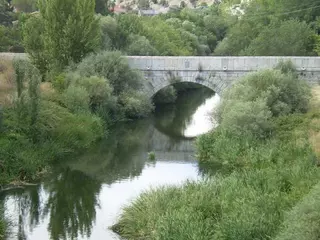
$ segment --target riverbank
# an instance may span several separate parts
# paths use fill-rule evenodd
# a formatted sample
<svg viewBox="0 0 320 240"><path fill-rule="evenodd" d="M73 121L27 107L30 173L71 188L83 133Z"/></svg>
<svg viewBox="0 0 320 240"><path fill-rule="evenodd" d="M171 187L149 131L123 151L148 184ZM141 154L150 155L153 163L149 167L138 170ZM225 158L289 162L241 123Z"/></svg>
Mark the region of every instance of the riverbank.
<svg viewBox="0 0 320 240"><path fill-rule="evenodd" d="M96 55L90 55L72 69L63 72L51 73L46 77L44 82L38 70L26 60L1 61L0 89L1 119L0 155L3 156L0 162L0 187L9 184L19 184L26 182L35 182L50 170L50 163L63 160L67 156L76 152L82 151L90 146L99 139L106 136L109 127L116 122L145 117L152 111L153 107L151 102L140 91L142 84L140 74L130 69L125 59L119 60L121 54L117 52L102 52ZM98 70L94 67L98 65L102 65Z"/></svg>
<svg viewBox="0 0 320 240"><path fill-rule="evenodd" d="M202 130L206 113L197 110L207 107L208 113L211 112L211 106L207 106L206 101L215 97L203 88L180 94L174 106L157 107L154 114L144 119L127 122L116 123L109 131L108 137L83 152L53 166L50 174L40 180L38 185L4 192L2 196L4 203L6 216L10 216L10 231L12 240L19 234L31 239L56 239L58 235L62 238L93 239L117 239L120 237L108 228L114 224L123 205L127 204L140 193L150 187L160 186L164 184L177 184L189 179L200 179L195 152L194 141L185 137L186 129L192 128ZM155 152L155 159L150 161L147 155L151 152ZM22 213L19 223L17 217ZM33 219L42 219L39 222Z"/></svg>
<svg viewBox="0 0 320 240"><path fill-rule="evenodd" d="M232 100L224 109L223 122L227 119L237 134L229 134L222 130L221 126L227 127L226 122L222 123L215 132L200 137L197 144L198 150L198 156L202 164L219 166L219 170L213 169L217 173L206 180L198 182L189 182L181 186L166 186L145 192L124 209L117 224L112 229L127 239L173 239L177 240L195 239L206 240L212 239L245 240L267 238L275 239L288 229L284 220L287 215L302 200L319 181L320 172L317 166L317 160L319 156L319 128L320 112L318 95L320 91L319 87L313 88L313 97L306 112L306 106L298 105L308 99L308 90L302 85L298 87L295 80L283 73L269 72L253 74L250 80L243 80L253 83L254 89L249 88L246 82L240 90L229 90L234 94L234 99L248 106L252 104L247 98L255 99L254 94L267 96L263 89L268 89L270 77L280 92L286 89L284 102L280 105L275 101L267 102L271 113L258 106L252 106L248 109L237 105L235 110ZM274 106L282 106L286 104L297 104L283 116L275 116L278 109ZM246 91L251 94L239 95L240 91ZM309 219L312 224L316 224L317 219ZM288 88L290 82L295 84L293 88ZM306 98L302 97L301 93L306 94ZM316 229L311 235L316 235ZM263 86L259 91L259 86Z"/></svg>
<svg viewBox="0 0 320 240"><path fill-rule="evenodd" d="M11 61L1 60L0 65L0 104L1 108L0 123L0 192L8 186L20 186L36 182L49 172L52 164L56 162L63 161L72 154L79 153L90 147L95 142L107 136L108 129L116 122L145 117L152 111L153 107L151 102L140 91L142 84L140 74L130 69L126 60L120 59L121 54L117 52L101 52L96 55L90 55L78 64L69 69L62 72L51 72L43 78L40 73L29 61L19 59ZM98 64L101 68L95 69Z"/></svg>

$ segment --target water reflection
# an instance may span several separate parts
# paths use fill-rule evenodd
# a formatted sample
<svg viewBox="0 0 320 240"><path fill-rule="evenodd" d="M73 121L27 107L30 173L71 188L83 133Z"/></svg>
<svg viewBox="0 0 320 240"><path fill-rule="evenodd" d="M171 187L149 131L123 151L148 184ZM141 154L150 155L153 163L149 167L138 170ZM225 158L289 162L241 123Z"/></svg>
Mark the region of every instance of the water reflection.
<svg viewBox="0 0 320 240"><path fill-rule="evenodd" d="M219 96L214 94L211 90L204 88L197 89L190 90L181 94L177 100L176 104L170 105L164 105L157 108L155 114L156 121L155 122L155 127L164 134L169 136L175 138L181 139L182 136L187 138L194 137L200 134L207 132L215 126L212 122L211 114L210 114L217 105L220 99Z"/></svg>
<svg viewBox="0 0 320 240"><path fill-rule="evenodd" d="M220 101L220 97L218 95L214 95L206 100L200 107L198 107L196 111L192 116L191 120L185 129L184 128L183 135L186 137L195 137L202 134L206 133L213 128L217 126L217 122L213 119L212 114L213 116L213 110L216 108Z"/></svg>
<svg viewBox="0 0 320 240"><path fill-rule="evenodd" d="M51 234L51 239L55 240L62 239L79 239L79 234L83 237L89 238L90 236L92 227L94 223L96 214L96 207L98 206L98 202L97 198L101 188L101 184L100 182L85 175L79 171L73 171L68 168L66 168L63 172L55 177L50 181L44 184L44 189L49 195L46 201L43 213L44 217L49 214L49 219L48 230Z"/></svg>
<svg viewBox="0 0 320 240"><path fill-rule="evenodd" d="M212 97L212 93L199 89L181 97L175 107L158 108L154 118L138 121L123 125L117 125L110 133L110 137L88 151L84 154L57 167L51 175L39 185L22 191L12 191L4 197L7 215L13 219L15 224L15 231L10 239L51 239L55 240L62 239L119 239L117 235L107 228L115 223L123 206L136 197L143 191L149 188L165 184L179 184L188 179L198 179L198 163L194 156L193 140L184 138L184 134L189 125L195 122L193 117L200 105L206 103L206 99ZM147 155L151 151L155 152L156 161L148 161Z"/></svg>

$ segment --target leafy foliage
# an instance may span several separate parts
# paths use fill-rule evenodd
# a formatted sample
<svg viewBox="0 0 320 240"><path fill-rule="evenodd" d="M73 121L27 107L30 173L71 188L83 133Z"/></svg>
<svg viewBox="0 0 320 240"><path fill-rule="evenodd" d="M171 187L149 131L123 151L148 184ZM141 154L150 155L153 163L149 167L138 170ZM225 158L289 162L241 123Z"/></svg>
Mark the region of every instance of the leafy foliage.
<svg viewBox="0 0 320 240"><path fill-rule="evenodd" d="M52 68L62 70L72 62L79 63L84 56L100 47L100 32L98 26L98 20L94 14L94 0L76 1L64 1L58 0L50 1L44 0L39 2L40 14L36 19L28 20L24 29L24 41L26 44L26 49L37 66L42 73L48 70L48 65ZM34 45L39 43L40 46Z"/></svg>
<svg viewBox="0 0 320 240"><path fill-rule="evenodd" d="M153 108L150 99L145 98L140 91L143 86L142 78L139 73L129 67L126 59L122 57L121 52L102 52L98 54L89 56L82 61L78 66L76 70L80 76L84 77L97 76L103 79L108 83L107 88L112 100L108 100L104 107L108 108L113 118L123 118L123 115L128 118L141 117L149 113Z"/></svg>
<svg viewBox="0 0 320 240"><path fill-rule="evenodd" d="M264 28L258 36L258 37L253 40L248 47L244 52L245 55L250 55L265 56L269 55L274 56L303 56L312 54L313 38L313 32L309 26L305 22L301 22L297 20L288 20L280 23L272 24Z"/></svg>

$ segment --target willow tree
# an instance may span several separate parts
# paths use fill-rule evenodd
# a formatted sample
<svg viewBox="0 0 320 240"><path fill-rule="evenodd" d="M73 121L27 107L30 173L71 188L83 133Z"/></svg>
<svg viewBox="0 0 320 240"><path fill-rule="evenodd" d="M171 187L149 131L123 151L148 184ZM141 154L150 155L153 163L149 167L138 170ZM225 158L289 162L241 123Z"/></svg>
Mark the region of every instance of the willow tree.
<svg viewBox="0 0 320 240"><path fill-rule="evenodd" d="M40 0L39 3L40 15L38 20L42 23L43 30L41 35L43 46L38 49L35 45L31 46L31 49L26 46L27 52L43 51L48 64L50 68L55 68L59 71L67 66L72 62L77 63L81 61L81 59L89 53L94 51L100 47L100 36L99 19L96 18L95 13L95 0ZM30 31L25 34L25 38L30 39L34 38L33 31ZM33 56L37 56L35 53Z"/></svg>

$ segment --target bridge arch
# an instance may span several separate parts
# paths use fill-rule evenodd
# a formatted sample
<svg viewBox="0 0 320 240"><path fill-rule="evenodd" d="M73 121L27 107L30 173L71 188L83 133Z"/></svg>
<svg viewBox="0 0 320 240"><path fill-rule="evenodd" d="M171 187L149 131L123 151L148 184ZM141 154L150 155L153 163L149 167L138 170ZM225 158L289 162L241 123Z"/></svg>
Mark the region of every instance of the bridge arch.
<svg viewBox="0 0 320 240"><path fill-rule="evenodd" d="M207 88L211 90L220 96L223 92L228 86L228 82L224 81L223 77L211 71L196 71L198 72L192 71L158 71L148 70L146 71L142 71L144 75L145 81L146 79L144 89L148 97L152 98L162 89L171 85L182 83L193 83Z"/></svg>

